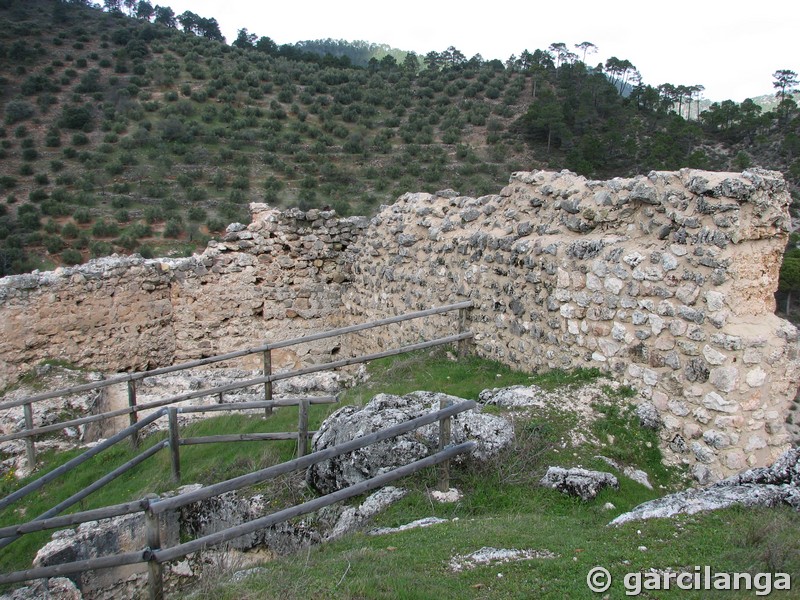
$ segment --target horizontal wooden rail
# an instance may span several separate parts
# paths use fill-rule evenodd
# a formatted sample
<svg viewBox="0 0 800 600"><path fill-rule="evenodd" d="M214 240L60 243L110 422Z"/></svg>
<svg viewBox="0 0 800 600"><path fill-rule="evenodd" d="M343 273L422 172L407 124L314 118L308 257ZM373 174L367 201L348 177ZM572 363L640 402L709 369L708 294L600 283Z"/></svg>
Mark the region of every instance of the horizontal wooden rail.
<svg viewBox="0 0 800 600"><path fill-rule="evenodd" d="M470 441L446 449L409 464L335 492L229 529L202 537L173 547L152 552L153 558L158 563L168 562L215 545L229 541L250 533L278 524L295 517L313 512L330 505L359 495L415 473L424 468L436 465L463 453L471 452L476 447L476 442Z"/></svg>
<svg viewBox="0 0 800 600"><path fill-rule="evenodd" d="M212 388L187 393L108 412L103 415L96 415L59 424L51 425L0 436L0 442L30 437L62 429L68 424L73 425L97 420L106 416L115 416L163 407L180 402L216 395L243 388L250 387L262 384L333 369L433 347L471 338L475 335L471 332L457 334L389 350L307 367L297 370L273 374ZM274 400L270 402L282 402Z"/></svg>
<svg viewBox="0 0 800 600"><path fill-rule="evenodd" d="M100 381L48 392L12 401L0 403L0 410L3 410L79 392L89 391L127 382L198 367L259 353L270 350L292 346L396 323L472 307L472 300L456 303L355 325L330 330L307 336L280 341L228 353L141 372L128 373Z"/></svg>
<svg viewBox="0 0 800 600"><path fill-rule="evenodd" d="M234 403L226 403L217 405L178 407L178 412L182 414L204 412L229 411L298 406L303 400L312 405L338 403L338 396L313 396L305 398L292 398L268 401L261 401Z"/></svg>
<svg viewBox="0 0 800 600"><path fill-rule="evenodd" d="M125 439L164 415L167 411L158 411L132 426L130 426L104 441L92 447L85 452L0 500L0 511L14 502L41 488L47 483L78 466L108 448Z"/></svg>
<svg viewBox="0 0 800 600"><path fill-rule="evenodd" d="M361 494L417 472L421 469L436 465L463 453L470 452L475 448L476 442L465 442L355 485L313 500L234 527L169 548L160 550L146 549L139 551L14 572L0 575L0 584L18 583L27 580L63 576L90 570L116 567L152 561L159 563L168 562L211 546L226 542L241 536L285 521L291 518L312 512L329 505Z"/></svg>
<svg viewBox="0 0 800 600"><path fill-rule="evenodd" d="M180 445L192 445L212 443L242 442L251 441L267 441L296 440L299 434L296 432L273 432L269 433L259 433L237 434L220 435L199 437L183 438L180 439ZM312 435L317 432L308 431L308 435Z"/></svg>
<svg viewBox="0 0 800 600"><path fill-rule="evenodd" d="M173 497L151 502L150 509L156 514L181 508L189 504L260 483L288 473L307 468L319 462L354 451L377 442L385 440L471 409L475 409L476 401L468 400L390 427L299 458L266 468Z"/></svg>
<svg viewBox="0 0 800 600"><path fill-rule="evenodd" d="M33 522L40 522L55 516L84 499L94 492L103 487L115 479L143 462L170 444L167 440L163 440L105 475L91 484L58 504L39 516L35 518ZM0 548L4 548L20 538L20 533L9 536L0 536Z"/></svg>
<svg viewBox="0 0 800 600"><path fill-rule="evenodd" d="M19 534L24 534L53 529L58 529L95 521L133 514L147 510L152 500L147 498L134 501L59 516L34 520L23 523L0 528L0 538L10 537Z"/></svg>
<svg viewBox="0 0 800 600"><path fill-rule="evenodd" d="M107 568L113 568L122 566L148 562L153 554L148 549L130 552L114 555L37 568L5 574L0 574L0 584L10 584L35 579L58 577L86 571Z"/></svg>

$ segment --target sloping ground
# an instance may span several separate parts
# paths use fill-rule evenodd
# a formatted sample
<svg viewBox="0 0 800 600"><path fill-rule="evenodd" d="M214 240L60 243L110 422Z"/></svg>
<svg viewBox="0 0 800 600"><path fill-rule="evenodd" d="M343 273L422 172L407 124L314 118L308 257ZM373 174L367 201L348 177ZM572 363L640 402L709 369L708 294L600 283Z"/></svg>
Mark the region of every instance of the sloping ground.
<svg viewBox="0 0 800 600"><path fill-rule="evenodd" d="M613 577L612 597L624 591L625 573L689 569L709 563L716 572L785 572L800 578L799 516L789 509L727 511L610 527L606 525L620 513L685 485L685 473L662 465L655 432L641 426L628 401L636 391L601 378L594 371L558 372L534 376L512 372L496 363L471 359L456 362L445 355L422 354L370 366L368 381L345 393L345 403L361 403L378 393L399 393L435 387L454 395L487 401L484 410L512 419L517 440L513 448L484 465L471 464L451 469L451 481L464 495L454 503L433 502L428 492L436 485L433 471L399 483L408 493L388 510L363 526L366 530L229 577L243 567L220 556L199 582L185 578L173 597L223 598L565 598L595 597L585 584L588 571L595 566L605 566ZM539 480L549 465L580 466L613 473L620 481L619 490L603 489L595 500L583 502L539 486ZM646 471L655 489L651 490L610 467L607 460ZM425 517L440 519L431 526L369 536L372 527L397 527ZM208 457L199 457L194 474L210 478L229 475ZM507 400L509 386L516 396L533 399L531 407ZM147 487L132 492L130 481L123 492L138 497ZM680 597L709 597L702 593L681 592Z"/></svg>

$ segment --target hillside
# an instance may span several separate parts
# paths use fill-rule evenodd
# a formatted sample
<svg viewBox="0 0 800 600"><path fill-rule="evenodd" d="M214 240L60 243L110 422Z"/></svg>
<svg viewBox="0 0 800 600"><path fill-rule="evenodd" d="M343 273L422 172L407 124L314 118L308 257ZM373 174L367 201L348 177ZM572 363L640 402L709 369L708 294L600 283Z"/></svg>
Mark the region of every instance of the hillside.
<svg viewBox="0 0 800 600"><path fill-rule="evenodd" d="M364 48L387 53L362 68L308 52L342 44L326 40L279 48L249 39L231 47L198 30L194 33L88 7L49 0L4 0L0 5L0 34L2 126L0 130L0 275L73 264L114 252L168 255L189 254L234 221L248 221L247 203L260 200L279 206L332 207L340 214L371 214L406 191L431 191L450 188L473 197L497 192L517 169L566 168L591 177L612 177L684 166L735 171L755 164L784 171L794 182L798 177L797 118L781 120L745 105L711 107L708 118L685 120L685 101L641 84L625 99L617 93L616 71L589 69L580 61L556 65L549 51L524 52L506 63L465 57L454 48L397 61L394 50L364 43Z"/></svg>

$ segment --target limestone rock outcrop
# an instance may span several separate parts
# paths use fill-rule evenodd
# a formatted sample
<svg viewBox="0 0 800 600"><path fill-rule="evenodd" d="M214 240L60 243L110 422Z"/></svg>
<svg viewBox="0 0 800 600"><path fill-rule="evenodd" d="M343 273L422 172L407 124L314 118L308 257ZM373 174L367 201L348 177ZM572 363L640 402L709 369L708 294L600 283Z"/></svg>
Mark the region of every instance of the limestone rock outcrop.
<svg viewBox="0 0 800 600"><path fill-rule="evenodd" d="M423 458L436 451L438 445L439 425L435 423L416 430L316 464L308 469L306 481L321 493L330 493ZM444 394L420 391L402 396L379 394L362 407L351 405L342 407L327 418L312 439L312 451L319 451L438 410L443 399L456 404L464 400ZM513 429L510 423L501 417L472 411L465 411L453 417L451 427L451 440L455 445L474 438L478 445L472 456L479 460L484 460L496 454L513 441Z"/></svg>
<svg viewBox="0 0 800 600"><path fill-rule="evenodd" d="M616 517L610 524L618 525L632 521L654 518L666 518L681 514L688 514L725 508L733 505L770 507L786 504L800 511L800 449L794 448L784 453L771 467L758 467L728 478L705 488L693 488L643 503L632 510Z"/></svg>
<svg viewBox="0 0 800 600"><path fill-rule="evenodd" d="M568 469L560 467L550 467L540 481L540 485L557 490L570 496L578 497L585 501L594 499L601 490L607 487L618 489L619 483L616 477L610 473L590 470L577 467Z"/></svg>

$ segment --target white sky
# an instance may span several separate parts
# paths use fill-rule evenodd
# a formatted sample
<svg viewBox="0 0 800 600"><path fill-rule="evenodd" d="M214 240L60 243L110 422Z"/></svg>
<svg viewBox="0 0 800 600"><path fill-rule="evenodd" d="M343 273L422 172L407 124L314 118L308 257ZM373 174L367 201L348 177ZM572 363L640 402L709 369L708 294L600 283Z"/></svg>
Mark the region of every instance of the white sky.
<svg viewBox="0 0 800 600"><path fill-rule="evenodd" d="M774 93L772 73L782 68L800 72L800 3L795 0L693 0L673 0L656 4L646 0L499 0L483 3L443 0L403 0L391 3L362 0L280 0L269 2L257 0L163 0L160 4L169 6L178 14L188 10L207 18L216 18L228 43L232 43L241 27L259 36L268 36L279 44L325 38L384 43L399 49L423 54L454 46L469 58L479 52L485 59L505 59L524 50L546 49L552 42L565 42L569 48L585 40L597 45L599 52L585 59L590 66L614 56L631 61L639 70L646 84L705 85L704 97L715 101L730 99L740 102L745 98Z"/></svg>

